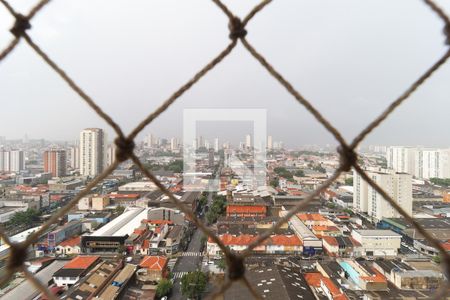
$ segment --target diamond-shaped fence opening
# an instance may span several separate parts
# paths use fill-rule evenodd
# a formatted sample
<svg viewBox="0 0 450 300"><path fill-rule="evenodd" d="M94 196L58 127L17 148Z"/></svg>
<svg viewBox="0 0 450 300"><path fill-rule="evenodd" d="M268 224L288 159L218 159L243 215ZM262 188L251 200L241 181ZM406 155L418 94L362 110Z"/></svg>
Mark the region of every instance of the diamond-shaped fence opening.
<svg viewBox="0 0 450 300"><path fill-rule="evenodd" d="M268 0L262 1L257 5L242 19L236 16L219 0L212 0L225 15L228 19L229 35L230 42L227 47L161 104L157 109L146 117L129 135L125 135L118 124L96 104L94 100L82 90L61 67L48 56L32 39L26 32L32 28L30 22L39 11L49 4L50 0L42 0L35 5L27 15L20 14L5 0L0 0L2 4L14 18L15 22L11 29L12 39L5 49L0 51L0 62L12 53L20 42L24 42L60 76L95 112L111 126L117 135L115 142L117 151L114 163L105 170L91 182L72 200L59 210L37 231L31 234L23 243L12 243L7 235L0 228L0 235L6 243L10 245L11 252L8 261L6 274L0 279L0 285L10 280L14 273L18 271L24 272L26 278L31 282L50 299L55 299L48 289L30 273L24 266L25 254L27 247L37 241L38 237L43 233L62 216L68 212L83 197L90 193L91 189L113 172L120 163L129 159L182 211L197 225L200 230L218 245L225 255L228 270L225 282L211 297L222 295L231 285L238 281L244 284L255 298L261 298L244 275L245 271L245 258L251 255L253 249L266 240L273 233L335 181L342 172L348 171L352 168L410 223L440 252L447 282L432 296L436 299L446 298L449 289L450 263L450 257L439 241L434 238L410 216L381 188L370 178L358 164L356 148L372 130L378 126L399 106L427 80L430 76L446 62L450 55L450 49L398 98L389 105L384 112L369 124L351 143L347 143L337 129L274 68L252 45L246 38L247 33L246 26L252 19L272 1ZM188 90L217 65L234 49L239 41L271 76L277 81L331 133L339 143L340 165L332 176L302 202L294 207L273 226L255 239L245 250L238 254L231 252L214 233L211 229L206 226L155 177L150 171L146 169L137 156L133 153L134 145L134 138ZM447 38L446 43L450 45L450 18L431 0L423 0L436 14L444 23L444 32Z"/></svg>

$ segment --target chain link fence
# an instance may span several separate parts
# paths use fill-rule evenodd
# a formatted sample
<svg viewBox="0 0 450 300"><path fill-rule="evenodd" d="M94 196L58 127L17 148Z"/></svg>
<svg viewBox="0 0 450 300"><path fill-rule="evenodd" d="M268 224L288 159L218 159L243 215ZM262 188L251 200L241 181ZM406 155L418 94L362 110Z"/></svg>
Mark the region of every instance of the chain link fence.
<svg viewBox="0 0 450 300"><path fill-rule="evenodd" d="M353 169L388 202L419 232L440 252L442 265L446 278L450 279L450 257L439 241L434 238L409 215L379 186L370 178L358 164L358 156L355 150L357 146L399 106L412 94L438 69L450 58L450 49L405 91L401 96L396 99L349 143L344 139L339 131L270 64L252 45L246 37L247 33L246 25L273 0L264 0L257 5L242 19L236 16L219 0L212 0L228 19L229 35L230 42L226 48L160 105L157 109L146 117L130 134L126 135L118 124L107 114L96 103L70 76L39 47L27 33L31 28L31 21L51 0L42 0L35 5L27 15L20 14L5 0L0 0L2 4L16 20L11 29L12 39L5 49L0 52L0 62L12 53L18 44L23 41L65 81L96 113L110 125L115 132L116 157L112 164L92 181L72 200L59 210L37 231L33 233L23 242L14 244L0 227L0 235L6 243L10 245L10 255L8 259L6 274L0 279L0 286L9 281L15 272L21 272L49 299L56 299L47 288L30 273L24 265L27 249L31 245L54 223L73 208L81 198L89 194L94 187L114 171L120 163L130 159L166 196L197 225L200 230L219 246L225 256L228 270L225 282L209 297L214 298L222 295L235 282L242 282L256 299L262 298L254 289L245 276L245 258L252 254L252 250L267 239L273 233L329 186L343 173ZM239 41L273 78L277 81L331 133L339 143L338 152L340 156L340 165L332 176L302 202L297 205L269 229L259 236L242 253L233 253L226 247L215 233L198 219L195 214L181 202L147 169L133 152L135 137L196 83L233 51ZM431 0L421 0L443 21L446 44L450 45L450 19L439 6ZM431 297L439 300L447 297L450 286L448 279Z"/></svg>

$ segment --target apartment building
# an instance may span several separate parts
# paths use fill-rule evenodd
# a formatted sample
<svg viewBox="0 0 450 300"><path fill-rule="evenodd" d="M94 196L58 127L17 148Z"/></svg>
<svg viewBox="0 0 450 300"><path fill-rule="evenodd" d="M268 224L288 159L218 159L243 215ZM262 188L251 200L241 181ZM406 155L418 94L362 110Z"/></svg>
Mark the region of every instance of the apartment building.
<svg viewBox="0 0 450 300"><path fill-rule="evenodd" d="M44 164L44 172L48 172L52 174L53 177L62 177L66 176L66 163L67 165L66 151L64 150L49 150L44 152L43 156Z"/></svg>
<svg viewBox="0 0 450 300"><path fill-rule="evenodd" d="M24 152L21 150L8 150L0 149L0 173L1 171L8 172L18 172L24 170L25 168Z"/></svg>
<svg viewBox="0 0 450 300"><path fill-rule="evenodd" d="M101 173L105 167L106 163L106 136L105 132L101 129L97 128L88 128L81 131L80 136L80 171L81 175L93 177Z"/></svg>
<svg viewBox="0 0 450 300"><path fill-rule="evenodd" d="M387 161L387 167L396 171L396 172L407 173L412 175L417 178L427 179L432 178L450 178L450 149L430 148L399 146L392 146L387 149L386 157Z"/></svg>
<svg viewBox="0 0 450 300"><path fill-rule="evenodd" d="M374 221L379 221L383 218L400 217L402 216L372 187L368 185L356 171L353 172L354 180L354 193L353 206L356 211L366 213L373 218ZM370 178L378 184L381 188L409 214L412 215L412 175L405 173L399 173L389 169L379 169L367 169L366 172Z"/></svg>

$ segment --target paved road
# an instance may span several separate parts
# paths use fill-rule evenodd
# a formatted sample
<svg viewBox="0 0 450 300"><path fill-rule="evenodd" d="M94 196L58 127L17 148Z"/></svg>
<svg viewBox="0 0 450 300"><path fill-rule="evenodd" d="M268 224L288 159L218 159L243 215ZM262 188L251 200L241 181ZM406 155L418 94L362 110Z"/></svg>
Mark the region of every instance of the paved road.
<svg viewBox="0 0 450 300"><path fill-rule="evenodd" d="M196 229L192 237L187 250L178 259L176 264L173 269L172 273L174 273L174 285L172 293L170 299L172 300L187 299L181 295L181 277L185 274L196 270L201 269L201 265L203 257L200 253L201 247L201 239L203 235L200 229ZM208 198L208 206L212 200L212 193L209 193Z"/></svg>

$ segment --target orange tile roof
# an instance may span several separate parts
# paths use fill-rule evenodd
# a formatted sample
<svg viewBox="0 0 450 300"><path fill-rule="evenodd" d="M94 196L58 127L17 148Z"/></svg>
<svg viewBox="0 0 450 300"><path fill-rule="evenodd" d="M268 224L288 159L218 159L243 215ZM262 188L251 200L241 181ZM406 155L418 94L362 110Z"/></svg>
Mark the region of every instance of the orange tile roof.
<svg viewBox="0 0 450 300"><path fill-rule="evenodd" d="M446 251L450 251L450 240L447 241L442 243L441 244Z"/></svg>
<svg viewBox="0 0 450 300"><path fill-rule="evenodd" d="M305 272L304 277L309 286L318 287L320 287L320 283L323 276L321 273L317 272L312 272L310 273L306 273Z"/></svg>
<svg viewBox="0 0 450 300"><path fill-rule="evenodd" d="M109 194L106 196L112 199L119 198L128 198L133 199L141 197L139 196L141 195L136 193L134 194Z"/></svg>
<svg viewBox="0 0 450 300"><path fill-rule="evenodd" d="M279 235L273 235L263 242L264 245L270 245L291 246L302 246L302 241L295 235L291 236ZM226 245L237 245L244 246L248 245L258 237L246 234L238 236L234 236L229 234L225 234L220 236L221 241ZM209 242L213 242L210 238Z"/></svg>
<svg viewBox="0 0 450 300"><path fill-rule="evenodd" d="M339 231L339 230L336 226L320 225L316 225L312 226L312 229L316 231Z"/></svg>
<svg viewBox="0 0 450 300"><path fill-rule="evenodd" d="M150 241L148 240L144 240L142 244L142 248L144 249L148 249L150 246Z"/></svg>
<svg viewBox="0 0 450 300"><path fill-rule="evenodd" d="M64 241L59 244L59 246L65 247L68 246L72 247L76 246L80 246L81 242L81 237L79 236Z"/></svg>
<svg viewBox="0 0 450 300"><path fill-rule="evenodd" d="M70 261L65 265L64 265L63 269L86 269L93 265L96 261L100 259L100 256L77 256Z"/></svg>
<svg viewBox="0 0 450 300"><path fill-rule="evenodd" d="M388 281L386 279L377 269L373 268L372 269L376 275L372 276L361 276L360 279L366 281L370 282L385 283Z"/></svg>
<svg viewBox="0 0 450 300"><path fill-rule="evenodd" d="M301 221L327 221L327 219L323 216L321 214L313 213L298 213L297 216Z"/></svg>
<svg viewBox="0 0 450 300"><path fill-rule="evenodd" d="M328 244L332 246L338 246L338 242L337 241L334 237L328 236L323 236L322 239Z"/></svg>
<svg viewBox="0 0 450 300"><path fill-rule="evenodd" d="M229 213L266 213L267 209L266 206L256 206L232 205L228 205L226 209L226 212Z"/></svg>
<svg viewBox="0 0 450 300"><path fill-rule="evenodd" d="M172 225L173 223L173 221L165 220L153 219L155 220L146 220L147 223L154 224L154 225L167 224Z"/></svg>
<svg viewBox="0 0 450 300"><path fill-rule="evenodd" d="M152 270L161 271L166 267L167 263L168 262L166 257L162 256L144 256L139 266L145 268Z"/></svg>
<svg viewBox="0 0 450 300"><path fill-rule="evenodd" d="M332 294L333 300L348 300L347 296L341 292L341 290L333 283L331 279L326 277L322 277L321 280L323 282L330 292Z"/></svg>

